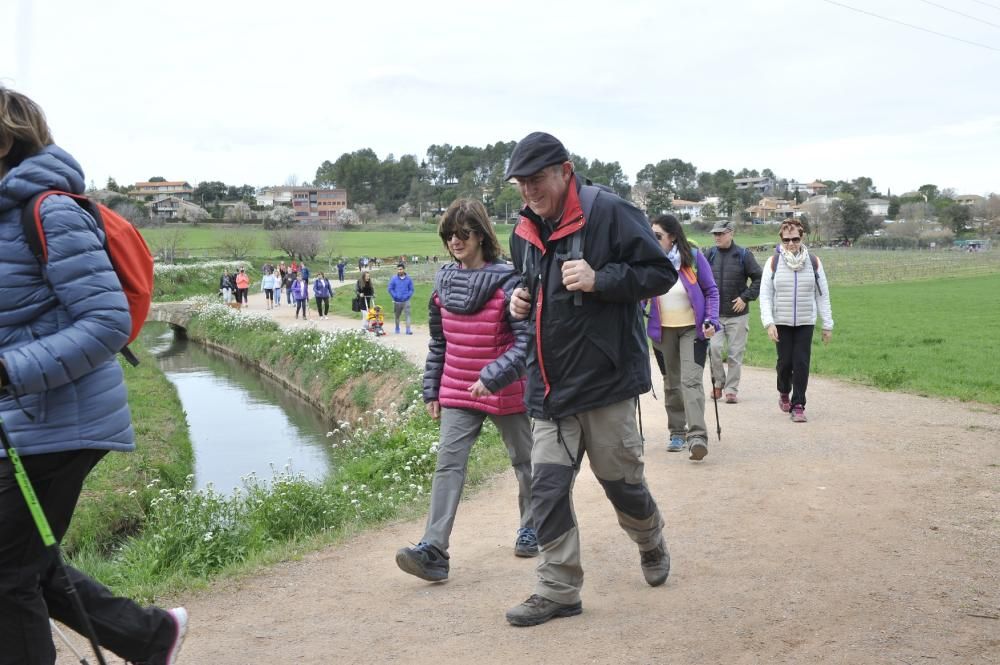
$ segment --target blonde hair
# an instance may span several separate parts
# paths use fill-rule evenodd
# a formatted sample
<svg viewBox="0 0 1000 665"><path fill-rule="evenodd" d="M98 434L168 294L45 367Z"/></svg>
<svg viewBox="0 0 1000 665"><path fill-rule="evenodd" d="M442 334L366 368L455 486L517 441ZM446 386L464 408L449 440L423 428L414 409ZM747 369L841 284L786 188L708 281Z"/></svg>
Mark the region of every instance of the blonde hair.
<svg viewBox="0 0 1000 665"><path fill-rule="evenodd" d="M44 147L54 143L43 110L27 96L0 85L0 147L11 143L8 153L0 159L0 175L5 173L18 165L25 159L40 152Z"/></svg>

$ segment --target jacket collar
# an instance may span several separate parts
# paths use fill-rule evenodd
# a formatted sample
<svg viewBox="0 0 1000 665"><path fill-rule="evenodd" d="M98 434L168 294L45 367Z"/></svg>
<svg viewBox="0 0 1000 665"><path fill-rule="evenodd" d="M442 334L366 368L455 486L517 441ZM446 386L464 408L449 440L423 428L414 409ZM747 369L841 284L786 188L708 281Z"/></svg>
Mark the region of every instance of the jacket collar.
<svg viewBox="0 0 1000 665"><path fill-rule="evenodd" d="M586 224L579 198L579 190L583 183L582 178L574 173L572 182L568 189L567 194L559 224L549 237L549 241L559 240L579 230ZM540 227L545 222L526 205L521 211L519 221L513 232L545 253L545 243L541 240Z"/></svg>

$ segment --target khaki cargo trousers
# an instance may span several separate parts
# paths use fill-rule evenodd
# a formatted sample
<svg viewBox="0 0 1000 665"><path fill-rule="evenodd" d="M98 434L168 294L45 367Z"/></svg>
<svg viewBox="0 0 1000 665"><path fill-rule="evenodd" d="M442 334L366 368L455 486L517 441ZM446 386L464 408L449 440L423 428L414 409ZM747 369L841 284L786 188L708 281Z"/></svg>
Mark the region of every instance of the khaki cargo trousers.
<svg viewBox="0 0 1000 665"><path fill-rule="evenodd" d="M644 480L643 442L638 431L636 416L635 398L556 420L535 419L532 428L534 443L532 450L532 510L540 548L540 560L536 570L538 577L535 593L550 600L565 604L579 602L584 575L581 562L580 541L572 500L572 489L584 454L615 510L620 526L642 551L652 550L661 543L663 520Z"/></svg>

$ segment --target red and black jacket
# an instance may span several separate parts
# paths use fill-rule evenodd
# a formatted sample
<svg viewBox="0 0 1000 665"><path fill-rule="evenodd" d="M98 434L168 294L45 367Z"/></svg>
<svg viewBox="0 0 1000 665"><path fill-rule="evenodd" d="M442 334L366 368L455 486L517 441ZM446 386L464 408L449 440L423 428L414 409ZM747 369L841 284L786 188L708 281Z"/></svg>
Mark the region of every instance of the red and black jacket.
<svg viewBox="0 0 1000 665"><path fill-rule="evenodd" d="M553 229L526 206L511 237L510 250L514 265L532 296L531 325L533 338L528 350L525 400L529 415L553 420L639 396L651 389L650 364L639 302L670 290L678 277L654 235L643 212L606 190L594 199L589 218L585 220L578 193L584 181L577 175L575 185L569 188L559 224ZM578 297L562 285L561 264L572 257L577 247L596 274L595 291Z"/></svg>

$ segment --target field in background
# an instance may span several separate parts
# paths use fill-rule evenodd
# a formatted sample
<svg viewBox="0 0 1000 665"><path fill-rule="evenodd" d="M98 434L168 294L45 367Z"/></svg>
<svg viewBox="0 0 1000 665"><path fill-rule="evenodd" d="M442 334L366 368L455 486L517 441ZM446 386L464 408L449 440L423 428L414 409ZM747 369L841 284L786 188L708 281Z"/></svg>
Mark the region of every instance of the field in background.
<svg viewBox="0 0 1000 665"><path fill-rule="evenodd" d="M952 397L1000 405L1000 334L1000 273L987 276L836 287L830 288L835 325L832 342L824 348L817 333L814 338L811 369L813 373L845 378L887 390L896 390L925 395ZM750 365L774 367L776 351L761 327L758 303L753 303L750 319L750 337L745 362Z"/></svg>
<svg viewBox="0 0 1000 665"><path fill-rule="evenodd" d="M328 248L323 253L324 260L329 256L345 256L357 260L359 256L397 257L401 255L442 256L446 253L433 224L414 224L411 230L376 230L374 225L351 231L324 231ZM257 227L245 227L226 225L209 225L171 224L160 228L143 228L141 232L154 251L178 236L177 246L181 256L195 259L222 258L223 239L235 233L251 236L250 257L280 259L281 253L270 246L270 232ZM771 225L760 225L738 230L736 239L739 244L752 246L776 242L778 227ZM509 243L509 238L514 226L501 224L494 227L502 248L506 251ZM705 248L712 245L711 234L692 232L690 237Z"/></svg>

